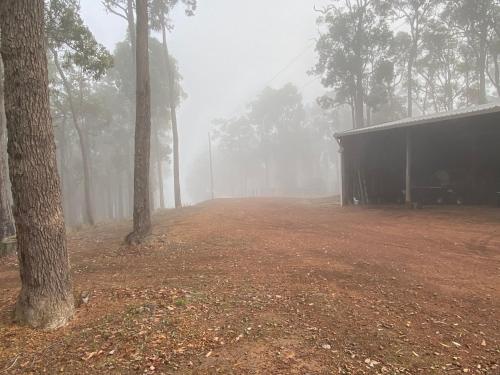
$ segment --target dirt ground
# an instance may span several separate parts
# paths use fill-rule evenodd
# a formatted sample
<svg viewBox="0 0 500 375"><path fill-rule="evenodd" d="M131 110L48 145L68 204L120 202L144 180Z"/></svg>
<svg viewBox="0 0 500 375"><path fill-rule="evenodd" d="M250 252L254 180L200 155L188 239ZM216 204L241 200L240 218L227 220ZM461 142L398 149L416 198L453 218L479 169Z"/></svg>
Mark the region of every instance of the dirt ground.
<svg viewBox="0 0 500 375"><path fill-rule="evenodd" d="M122 242L130 223L100 225L95 229L69 233L69 244L76 292L91 291L90 301L78 308L74 321L66 328L53 332L39 332L10 324L10 312L19 288L17 262L14 256L0 260L0 373L93 374L461 374L500 374L500 210L480 208L429 208L413 211L393 207L341 209L329 200L250 199L246 200L219 200L176 212L168 211L155 216L154 234L147 245L128 249Z"/></svg>

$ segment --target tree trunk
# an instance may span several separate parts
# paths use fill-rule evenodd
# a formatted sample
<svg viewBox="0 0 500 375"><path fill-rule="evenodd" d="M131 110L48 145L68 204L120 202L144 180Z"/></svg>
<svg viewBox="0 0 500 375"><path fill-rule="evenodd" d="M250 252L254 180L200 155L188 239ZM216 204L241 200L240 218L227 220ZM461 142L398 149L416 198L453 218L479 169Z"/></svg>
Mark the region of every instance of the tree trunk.
<svg viewBox="0 0 500 375"><path fill-rule="evenodd" d="M157 133L155 136L156 160L158 184L159 192L159 201L160 209L164 210L165 208L164 192L163 177L163 166L160 147L159 136Z"/></svg>
<svg viewBox="0 0 500 375"><path fill-rule="evenodd" d="M10 184L8 174L8 162L7 147L6 126L6 122L4 102L3 71L3 63L0 55L0 241L7 237L11 236L15 233L14 222L12 214L9 190L10 190Z"/></svg>
<svg viewBox="0 0 500 375"><path fill-rule="evenodd" d="M14 215L17 232L17 246L22 287L15 308L14 317L17 322L44 329L53 329L65 325L75 313L69 260L66 245L65 229L59 176L57 170L55 142L50 111L43 0L3 0L0 4L0 28L2 32L2 44L1 51L5 65L5 104L7 119L9 164L14 203Z"/></svg>
<svg viewBox="0 0 500 375"><path fill-rule="evenodd" d="M72 220L70 218L71 216L69 207L71 203L69 191L68 186L68 180L66 163L67 157L67 151L66 128L67 120L64 112L61 126L57 128L56 133L56 137L58 141L59 161L59 172L61 184L61 189L63 201L63 210L66 221L66 223L71 225Z"/></svg>
<svg viewBox="0 0 500 375"><path fill-rule="evenodd" d="M407 113L408 117L412 117L413 115L413 68L415 56L414 48L412 46L412 51L410 52L410 56L408 60L407 77Z"/></svg>
<svg viewBox="0 0 500 375"><path fill-rule="evenodd" d="M356 124L356 128L363 128L365 124L364 117L364 91L362 78L361 76L356 78L356 87L355 108Z"/></svg>
<svg viewBox="0 0 500 375"><path fill-rule="evenodd" d="M179 159L179 141L176 108L175 88L174 84L175 77L170 62L170 57L166 37L166 27L164 18L162 18L162 33L165 63L169 80L169 102L171 118L173 151L173 169L174 191L175 208L180 208L182 205L180 184Z"/></svg>
<svg viewBox="0 0 500 375"><path fill-rule="evenodd" d="M465 74L466 74L466 106L467 108L470 104L470 97L469 99L470 91L470 77L468 69Z"/></svg>
<svg viewBox="0 0 500 375"><path fill-rule="evenodd" d="M85 213L84 217L87 224L95 225L95 223L91 184L90 155L88 143L80 123L78 117L71 90L71 86L68 81L61 66L57 52L52 50L55 65L61 79L67 95L73 122L73 124L77 133L79 142L82 160L84 183L84 189Z"/></svg>
<svg viewBox="0 0 500 375"><path fill-rule="evenodd" d="M498 57L499 55L498 53L494 53L493 55L494 71L494 85L497 91L497 95L500 96L500 69Z"/></svg>
<svg viewBox="0 0 500 375"><path fill-rule="evenodd" d="M118 184L118 196L117 201L118 199L117 211L117 215L120 220L124 218L125 216L124 203L123 182L123 178L121 172L118 172L118 180L117 178Z"/></svg>
<svg viewBox="0 0 500 375"><path fill-rule="evenodd" d="M478 63L479 83L479 104L487 104L486 87L486 71L487 49L487 42L485 38L484 33L481 37L479 59Z"/></svg>
<svg viewBox="0 0 500 375"><path fill-rule="evenodd" d="M137 0L136 6L137 11L136 76L136 118L135 141L134 180L134 199L133 230L127 237L126 241L130 244L136 244L142 242L151 230L150 200L149 196L151 125L151 113L150 100L151 96L149 67L148 30L149 25L148 18L148 0Z"/></svg>
<svg viewBox="0 0 500 375"><path fill-rule="evenodd" d="M127 16L128 30L131 44L133 60L134 60L134 66L135 64L136 42L136 36L134 12L134 7L133 0L127 0L127 10L126 14Z"/></svg>
<svg viewBox="0 0 500 375"><path fill-rule="evenodd" d="M105 187L107 191L107 196L106 200L107 206L107 216L110 221L116 220L115 219L114 198L113 187L111 178L106 181L106 185Z"/></svg>

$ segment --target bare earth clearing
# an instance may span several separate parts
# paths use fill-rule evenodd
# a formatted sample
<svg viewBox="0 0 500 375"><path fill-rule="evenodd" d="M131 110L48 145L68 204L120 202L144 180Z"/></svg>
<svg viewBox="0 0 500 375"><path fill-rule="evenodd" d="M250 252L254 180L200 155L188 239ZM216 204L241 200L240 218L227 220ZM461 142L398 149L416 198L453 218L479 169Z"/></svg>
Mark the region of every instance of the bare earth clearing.
<svg viewBox="0 0 500 375"><path fill-rule="evenodd" d="M95 374L159 373L206 374L500 374L500 210L472 208L432 208L416 211L393 208L362 209L354 208L342 210L327 200L220 200L177 212L169 211L155 217L154 235L148 246L127 249L122 243L130 224L101 225L96 229L70 233L69 242L76 291L92 291L89 303L81 306L71 326L55 332L45 333L10 325L10 312L19 288L17 262L14 257L0 260L0 373Z"/></svg>

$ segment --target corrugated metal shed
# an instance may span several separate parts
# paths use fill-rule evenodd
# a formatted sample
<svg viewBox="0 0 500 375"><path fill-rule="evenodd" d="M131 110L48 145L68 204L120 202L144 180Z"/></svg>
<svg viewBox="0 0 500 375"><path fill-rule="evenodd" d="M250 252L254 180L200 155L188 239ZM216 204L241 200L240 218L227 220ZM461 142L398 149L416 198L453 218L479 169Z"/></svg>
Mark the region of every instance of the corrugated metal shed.
<svg viewBox="0 0 500 375"><path fill-rule="evenodd" d="M335 138L340 139L345 137L374 132L389 130L393 129L411 127L425 125L440 124L445 121L463 119L476 116L495 113L500 113L500 103L489 103L489 104L473 106L449 112L437 113L423 116L408 118L364 128L350 130L338 133L335 134Z"/></svg>

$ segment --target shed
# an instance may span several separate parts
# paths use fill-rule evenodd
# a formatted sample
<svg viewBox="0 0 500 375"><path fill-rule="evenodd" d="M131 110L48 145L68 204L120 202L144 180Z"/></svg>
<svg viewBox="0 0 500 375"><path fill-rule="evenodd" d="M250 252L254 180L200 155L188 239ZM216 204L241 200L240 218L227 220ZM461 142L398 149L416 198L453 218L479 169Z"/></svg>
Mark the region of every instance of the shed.
<svg viewBox="0 0 500 375"><path fill-rule="evenodd" d="M455 111L405 119L373 126L336 133L335 137L340 146L341 201L343 206L355 203L366 204L388 203L425 204L485 204L498 205L500 201L500 103L469 107Z"/></svg>

